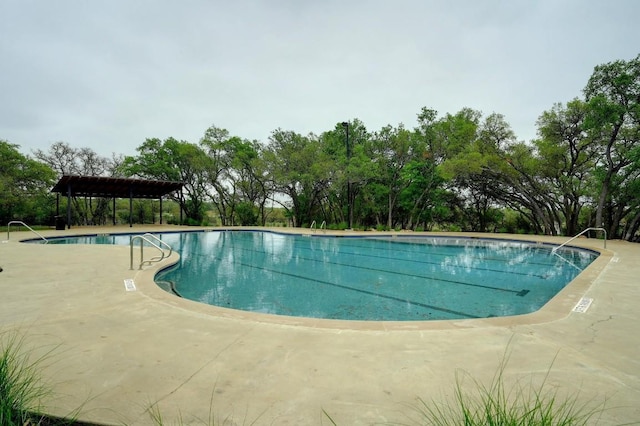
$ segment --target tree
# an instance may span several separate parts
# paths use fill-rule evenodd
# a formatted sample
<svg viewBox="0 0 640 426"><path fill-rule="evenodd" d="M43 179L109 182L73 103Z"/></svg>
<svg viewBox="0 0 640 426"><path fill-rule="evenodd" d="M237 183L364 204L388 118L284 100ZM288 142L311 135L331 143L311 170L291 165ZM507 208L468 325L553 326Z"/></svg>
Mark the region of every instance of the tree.
<svg viewBox="0 0 640 426"><path fill-rule="evenodd" d="M462 214L469 229L483 232L501 227L502 215L501 210L508 206L530 220L536 232L552 234L558 233L556 224L560 222L554 202L550 194L549 182L540 175L541 164L534 147L517 141L515 135L502 115L494 113L488 116L483 120L480 112L465 109L454 116L449 115L435 124L435 135L442 160L440 168L443 177L449 179L449 188L462 198Z"/></svg>
<svg viewBox="0 0 640 426"><path fill-rule="evenodd" d="M35 157L55 170L59 179L64 175L99 176L112 176L116 171L116 155L113 156L113 161L98 154L90 148L74 148L65 142L59 141L51 145L48 151L38 150L34 152ZM96 200L92 197L73 197L72 202L74 206L75 221L82 224L105 224L110 210L110 199L101 197Z"/></svg>
<svg viewBox="0 0 640 426"><path fill-rule="evenodd" d="M454 115L448 114L434 125L435 148L438 156L441 160L440 171L445 178L449 180L448 186L461 198L466 224L463 229L485 232L495 225L495 209L500 198L491 182L503 173L499 150L501 145L513 139L513 133L500 115L491 115L481 124L482 113L466 107Z"/></svg>
<svg viewBox="0 0 640 426"><path fill-rule="evenodd" d="M424 150L420 145L420 140L410 131L400 125L396 128L389 126L384 127L373 136L373 160L379 173L379 181L385 187L387 206L387 228L394 228L394 218L397 205L402 193L411 185L413 175L406 171L416 156L420 156Z"/></svg>
<svg viewBox="0 0 640 426"><path fill-rule="evenodd" d="M233 173L231 170L230 158L227 148L230 138L229 132L225 129L212 126L206 130L204 135L200 142L200 146L209 158L207 174L208 184L214 189L215 193L211 198L217 210L222 225L233 225L233 220L234 210L237 203L235 189L231 177Z"/></svg>
<svg viewBox="0 0 640 426"><path fill-rule="evenodd" d="M539 158L538 169L539 178L548 182L550 190L548 195L556 210L562 213L564 231L565 235L574 235L581 231L579 221L581 210L589 198L589 188L592 178L591 172L594 167L598 152L596 146L586 133L584 127L584 122L587 112L587 105L579 99L574 99L565 106L557 104L550 110L543 113L537 122L540 139L534 141Z"/></svg>
<svg viewBox="0 0 640 426"><path fill-rule="evenodd" d="M209 169L209 183L215 189L215 194L212 199L223 225L234 224L238 218L243 225L255 225L259 222L264 225L266 221L265 205L270 196L271 190L270 183L266 175L264 162L261 156L262 148L258 142L245 140L235 136L231 137L227 130L211 126L200 141L200 145L210 158ZM241 206L242 213L236 210ZM237 212L242 218L236 217Z"/></svg>
<svg viewBox="0 0 640 426"><path fill-rule="evenodd" d="M333 129L322 133L317 141L324 156L327 186L324 192L321 207L321 216L315 217L316 221L320 219L346 227L350 221L353 225L362 220L363 216L364 202L362 194L366 187L374 178L376 174L375 168L372 164L370 154L370 135L362 122L356 118L348 122L342 122L336 123ZM347 151L347 141L349 146ZM351 218L347 215L351 214Z"/></svg>
<svg viewBox="0 0 640 426"><path fill-rule="evenodd" d="M278 129L273 132L269 139L269 143L265 149L264 156L267 171L276 191L288 196L291 201L290 205L282 201L278 201L287 211L293 221L294 226L298 227L304 224L309 225L322 209L322 201L330 183L331 160L321 148L318 138L314 135L304 136L294 132Z"/></svg>
<svg viewBox="0 0 640 426"><path fill-rule="evenodd" d="M51 221L53 213L53 198L49 190L54 185L55 172L47 165L25 156L18 151L19 146L0 139L0 223L7 223L12 220L20 220L32 224L43 224Z"/></svg>
<svg viewBox="0 0 640 426"><path fill-rule="evenodd" d="M48 165L57 172L58 176L67 175L98 176L104 176L109 175L114 170L114 166L111 160L98 154L90 148L86 147L82 148L74 148L61 140L52 144L48 151L38 150L34 150L34 156L39 160ZM114 154L114 161L117 157Z"/></svg>
<svg viewBox="0 0 640 426"><path fill-rule="evenodd" d="M205 152L197 145L184 141L179 141L170 137L163 141L157 138L149 138L136 149L140 154L136 157L129 156L124 159L122 170L127 176L136 176L142 178L172 181L183 183L183 192L179 194L172 194L171 198L178 202L185 213L187 220L191 223L199 224L204 220L205 201L208 195L208 181L209 159Z"/></svg>
<svg viewBox="0 0 640 426"><path fill-rule="evenodd" d="M405 212L406 228L414 231L421 222L426 228L428 223L433 221L434 216L432 215L431 210L439 207L440 201L439 195L440 195L439 189L444 181L437 173L436 168L427 151L422 153L422 158L418 157L411 160L402 171L401 180L405 182L405 188L402 192L399 198L399 203L401 210Z"/></svg>
<svg viewBox="0 0 640 426"><path fill-rule="evenodd" d="M523 142L518 142L509 146L504 154L504 162L497 164L497 169L502 169L501 179L494 181L494 191L507 206L516 211L530 223L530 228L536 233L554 235L558 233L558 229L556 225L559 221L548 197L551 192L548 182L540 177L541 161L533 145Z"/></svg>
<svg viewBox="0 0 640 426"><path fill-rule="evenodd" d="M245 213L242 216L240 223L244 225L255 225L259 224L264 226L266 222L267 216L265 207L267 202L271 196L272 190L272 185L266 174L265 164L261 156L262 146L256 141L241 140L238 138L234 138L230 151L231 155L231 165L236 177L236 187L241 199L241 204ZM251 213L256 209L256 214Z"/></svg>
<svg viewBox="0 0 640 426"><path fill-rule="evenodd" d="M622 217L613 215L612 209L617 195L615 189L628 185L637 175L638 164L635 160L640 149L640 54L636 58L628 61L620 60L596 66L584 90L585 99L588 106L588 112L585 121L585 129L591 139L599 145L596 174L600 187L596 205L595 226L605 226L611 236L616 235Z"/></svg>

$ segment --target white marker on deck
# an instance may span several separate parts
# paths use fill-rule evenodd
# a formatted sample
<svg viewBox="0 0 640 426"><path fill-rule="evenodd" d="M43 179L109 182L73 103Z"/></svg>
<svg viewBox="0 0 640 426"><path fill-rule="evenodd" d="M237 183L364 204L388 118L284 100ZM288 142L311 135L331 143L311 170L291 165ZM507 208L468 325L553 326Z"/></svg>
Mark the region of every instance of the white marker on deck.
<svg viewBox="0 0 640 426"><path fill-rule="evenodd" d="M590 298L582 298L576 305L573 309L573 312L584 313L588 310L591 305L594 299Z"/></svg>
<svg viewBox="0 0 640 426"><path fill-rule="evenodd" d="M136 291L136 287L133 279L125 279L124 282L124 284L126 291Z"/></svg>

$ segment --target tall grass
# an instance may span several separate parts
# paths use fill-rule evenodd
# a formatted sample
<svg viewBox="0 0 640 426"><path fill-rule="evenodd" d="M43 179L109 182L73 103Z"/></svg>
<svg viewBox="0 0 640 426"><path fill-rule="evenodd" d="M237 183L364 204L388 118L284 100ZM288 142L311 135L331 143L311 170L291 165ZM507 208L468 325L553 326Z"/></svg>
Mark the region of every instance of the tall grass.
<svg viewBox="0 0 640 426"><path fill-rule="evenodd" d="M42 412L41 400L50 393L48 388L42 384L42 380L39 374L41 364L52 354L50 350L41 355L33 357L33 351L25 351L25 344L24 337L15 332L1 332L0 337L0 425L7 426L31 424L40 424L35 413Z"/></svg>
<svg viewBox="0 0 640 426"><path fill-rule="evenodd" d="M160 426L164 426L169 424L178 426L187 425L218 426L235 426L239 424L232 415L227 415L223 417L215 413L214 404L215 386L210 397L208 414L208 418L205 419L193 416L186 420L183 417L182 413L179 411L177 419L170 423L168 423L159 406L159 401L150 404L146 410L150 417L154 425ZM252 420L247 419L246 413L240 424L244 426L254 426L264 413L264 411Z"/></svg>
<svg viewBox="0 0 640 426"><path fill-rule="evenodd" d="M541 383L536 385L532 379L516 381L513 386L506 386L504 373L508 359L506 352L491 382L487 385L472 377L466 372L457 372L455 376L454 397L444 401L418 399L418 404L412 407L418 415L415 424L439 426L512 426L579 426L597 424L599 417L604 410L604 402L593 405L593 400L579 402L579 393L575 392L567 395L561 395L557 388L553 388L547 383L553 362L547 371ZM464 382L470 382L471 387L466 386Z"/></svg>
<svg viewBox="0 0 640 426"><path fill-rule="evenodd" d="M91 424L75 421L80 409L74 411L64 418L54 417L44 414L43 401L52 396L51 388L43 381L40 372L50 361L57 347L28 347L24 335L17 331L0 331L0 426L60 426L67 425L86 426Z"/></svg>

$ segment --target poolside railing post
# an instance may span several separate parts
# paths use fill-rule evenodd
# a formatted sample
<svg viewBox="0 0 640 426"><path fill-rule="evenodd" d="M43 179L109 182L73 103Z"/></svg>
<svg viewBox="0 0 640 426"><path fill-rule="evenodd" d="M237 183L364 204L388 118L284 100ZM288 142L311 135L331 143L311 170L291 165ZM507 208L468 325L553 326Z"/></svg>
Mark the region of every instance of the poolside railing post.
<svg viewBox="0 0 640 426"><path fill-rule="evenodd" d="M133 251L134 253L133 244L133 238L134 237L130 236L130 270L133 270Z"/></svg>
<svg viewBox="0 0 640 426"><path fill-rule="evenodd" d="M144 242L142 238L140 238L140 263L139 268L141 271L143 262L144 257L143 252Z"/></svg>

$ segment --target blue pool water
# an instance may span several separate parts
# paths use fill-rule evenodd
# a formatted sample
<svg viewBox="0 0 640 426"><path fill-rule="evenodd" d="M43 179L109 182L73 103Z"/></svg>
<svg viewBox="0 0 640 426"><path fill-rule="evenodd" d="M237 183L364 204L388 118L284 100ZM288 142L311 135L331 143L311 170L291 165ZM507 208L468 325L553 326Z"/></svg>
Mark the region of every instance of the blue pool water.
<svg viewBox="0 0 640 426"><path fill-rule="evenodd" d="M352 320L399 321L479 318L525 314L539 309L573 279L599 255L593 251L566 248L552 254L552 246L531 243L493 239L438 237L416 237L340 238L324 236L302 236L265 232L241 231L215 231L156 234L165 242L172 246L181 256L178 264L157 274L156 281L161 287L182 297L208 304L242 310L281 315ZM50 243L90 243L129 244L129 236L110 235L54 240Z"/></svg>

